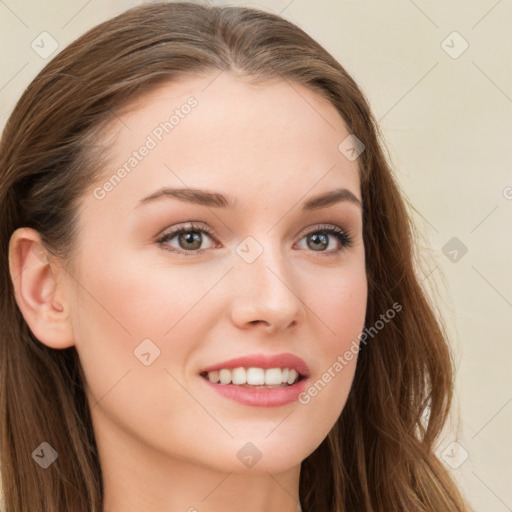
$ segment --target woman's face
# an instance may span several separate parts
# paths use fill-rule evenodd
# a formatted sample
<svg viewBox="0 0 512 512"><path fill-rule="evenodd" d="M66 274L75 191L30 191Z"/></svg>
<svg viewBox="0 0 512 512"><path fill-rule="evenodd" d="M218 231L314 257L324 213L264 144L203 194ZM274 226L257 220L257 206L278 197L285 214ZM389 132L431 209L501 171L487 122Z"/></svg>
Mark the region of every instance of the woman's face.
<svg viewBox="0 0 512 512"><path fill-rule="evenodd" d="M297 465L321 443L343 410L353 378L357 358L335 365L348 349L353 348L364 325L367 295L360 186L356 159L346 157L338 147L350 134L333 105L304 87L278 80L258 85L226 73L166 85L140 99L135 108L114 120L115 138L103 141L111 157L102 179L83 195L79 217L79 243L74 262L76 273L67 277L73 290L72 323L76 347L84 370L100 454L109 451L127 462L138 454L154 461L167 457L226 471L259 470L277 472ZM255 367L244 375L282 381L287 375L267 368L296 368L303 380L285 388L262 389L251 385L211 383L202 371L220 366L219 378L243 378L244 371L226 372L229 367ZM319 201L305 208L312 198L346 188L336 202ZM262 358L230 364L225 361L250 356L279 356L273 360ZM280 357L291 354L306 364ZM169 233L177 228L186 228L183 234Z"/></svg>

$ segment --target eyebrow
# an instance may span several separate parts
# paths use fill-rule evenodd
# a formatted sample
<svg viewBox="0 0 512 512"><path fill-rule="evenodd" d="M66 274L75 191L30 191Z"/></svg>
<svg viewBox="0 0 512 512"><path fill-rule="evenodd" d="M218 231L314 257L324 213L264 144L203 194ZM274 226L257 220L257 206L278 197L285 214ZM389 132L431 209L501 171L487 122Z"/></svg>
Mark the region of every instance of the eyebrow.
<svg viewBox="0 0 512 512"><path fill-rule="evenodd" d="M165 197L209 207L224 208L235 209L237 201L218 192L191 188L172 188L164 187L149 195L140 200L136 208L142 205ZM363 203L356 197L354 193L345 188L339 188L310 198L303 204L302 211L310 211L328 207L337 203L347 201L361 208Z"/></svg>

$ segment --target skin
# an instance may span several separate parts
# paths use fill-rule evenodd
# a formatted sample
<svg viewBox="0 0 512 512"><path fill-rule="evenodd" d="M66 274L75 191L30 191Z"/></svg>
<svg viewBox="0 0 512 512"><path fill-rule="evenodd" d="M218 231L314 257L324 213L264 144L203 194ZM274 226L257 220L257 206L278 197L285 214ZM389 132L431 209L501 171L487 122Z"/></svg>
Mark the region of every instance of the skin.
<svg viewBox="0 0 512 512"><path fill-rule="evenodd" d="M84 369L105 486L105 512L166 511L238 511L242 502L245 512L295 512L301 462L319 446L341 413L353 381L356 356L306 405L297 403L267 408L238 404L211 391L198 373L204 367L236 357L256 353L272 354L290 352L306 360L314 384L350 346L364 327L367 294L361 208L348 200L304 214L300 203L317 194L344 187L361 200L357 161L350 161L337 148L349 133L341 117L328 101L300 85L275 80L254 86L247 78L218 73L164 85L130 106L104 139L111 160L100 186L142 145L152 130L193 94L199 104L103 199L95 198L92 187L80 198L79 241L71 263L38 255L38 232L22 227L10 239L10 262L17 301L32 332L41 342L56 349L75 346ZM208 189L236 197L236 209L206 207L166 197L137 207L137 202L164 186ZM191 222L201 222L215 231L215 238L201 232L203 253L186 256L165 249L192 250L176 237L161 244L154 241L167 228ZM321 223L349 230L353 245L343 248L334 235L328 235L329 246L318 249L306 235L319 232ZM250 235L264 250L251 264L237 255L236 248ZM148 337L161 353L148 367L141 363L133 351ZM250 441L261 453L261 458L252 468L242 464L236 453Z"/></svg>

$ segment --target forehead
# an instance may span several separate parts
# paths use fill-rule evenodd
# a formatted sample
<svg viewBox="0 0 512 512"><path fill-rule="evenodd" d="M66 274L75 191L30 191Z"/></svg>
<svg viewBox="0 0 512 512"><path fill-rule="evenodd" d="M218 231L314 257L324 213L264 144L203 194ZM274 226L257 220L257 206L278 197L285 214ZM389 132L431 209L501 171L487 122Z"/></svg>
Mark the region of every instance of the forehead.
<svg viewBox="0 0 512 512"><path fill-rule="evenodd" d="M248 203L264 191L269 206L278 202L295 201L305 195L341 187L348 187L360 198L357 162L348 160L337 147L350 134L340 115L329 101L302 85L279 79L254 84L249 77L238 77L226 72L197 76L163 84L137 99L121 112L112 128L106 148L109 154L109 163L99 185L111 181L104 206L115 199L117 209L131 208L144 196L163 186L176 186L228 191L240 201ZM260 200L257 205L266 209L266 202Z"/></svg>

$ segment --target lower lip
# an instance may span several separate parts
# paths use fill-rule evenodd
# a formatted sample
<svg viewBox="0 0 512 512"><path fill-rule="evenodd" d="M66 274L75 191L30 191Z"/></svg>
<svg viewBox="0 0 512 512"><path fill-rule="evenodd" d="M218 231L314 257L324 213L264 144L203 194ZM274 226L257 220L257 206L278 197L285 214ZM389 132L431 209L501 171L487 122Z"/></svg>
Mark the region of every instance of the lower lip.
<svg viewBox="0 0 512 512"><path fill-rule="evenodd" d="M230 384L223 384L213 383L204 377L200 378L215 391L221 395L242 404L246 405L262 407L273 407L282 406L297 401L300 394L306 390L306 377L291 386L279 388L251 388Z"/></svg>

